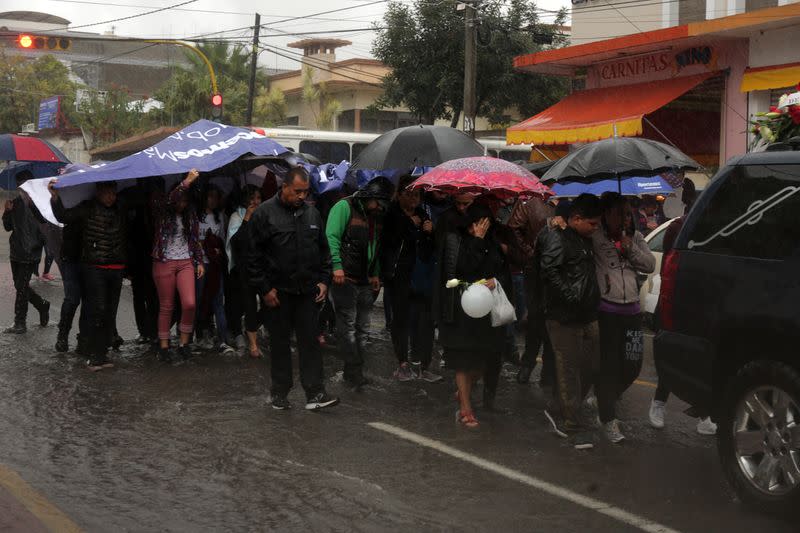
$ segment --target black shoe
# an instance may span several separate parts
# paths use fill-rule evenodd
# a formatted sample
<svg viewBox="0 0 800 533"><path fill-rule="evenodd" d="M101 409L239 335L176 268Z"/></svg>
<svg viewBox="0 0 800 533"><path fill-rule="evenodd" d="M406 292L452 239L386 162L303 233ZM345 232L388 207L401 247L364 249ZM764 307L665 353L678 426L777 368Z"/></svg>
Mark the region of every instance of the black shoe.
<svg viewBox="0 0 800 533"><path fill-rule="evenodd" d="M594 437L591 433L587 432L578 432L573 435L570 439L575 449L581 450L594 449Z"/></svg>
<svg viewBox="0 0 800 533"><path fill-rule="evenodd" d="M2 332L8 334L24 334L28 331L24 324L14 324L13 326L9 327Z"/></svg>
<svg viewBox="0 0 800 533"><path fill-rule="evenodd" d="M366 378L362 373L358 375L345 378L345 382L351 387L355 389L359 389L371 383L369 379Z"/></svg>
<svg viewBox="0 0 800 533"><path fill-rule="evenodd" d="M121 336L117 335L116 335L112 341L111 346L111 348L115 351L119 351L121 346L124 344L124 340Z"/></svg>
<svg viewBox="0 0 800 533"><path fill-rule="evenodd" d="M79 356L84 357L88 357L89 353L88 341L85 340L85 337L79 334L77 340L77 345L75 351Z"/></svg>
<svg viewBox="0 0 800 533"><path fill-rule="evenodd" d="M49 315L50 307L50 303L46 301L43 307L39 312L40 316L40 323L41 327L45 327L49 324L49 320L50 314Z"/></svg>
<svg viewBox="0 0 800 533"><path fill-rule="evenodd" d="M114 367L114 364L105 356L96 356L90 358L87 362L88 369L93 372Z"/></svg>
<svg viewBox="0 0 800 533"><path fill-rule="evenodd" d="M178 352L183 359L185 361L192 357L191 345L186 344L186 345L181 346L178 348Z"/></svg>
<svg viewBox="0 0 800 533"><path fill-rule="evenodd" d="M528 384L530 381L530 377L534 369L530 367L521 367L518 372L516 379L518 384Z"/></svg>
<svg viewBox="0 0 800 533"><path fill-rule="evenodd" d="M157 354L157 359L162 362L167 363L171 362L172 359L169 348L163 348L159 347Z"/></svg>
<svg viewBox="0 0 800 533"><path fill-rule="evenodd" d="M338 398L328 396L326 392L321 392L308 399L305 408L306 410L317 411L329 407L336 406L339 402Z"/></svg>
<svg viewBox="0 0 800 533"><path fill-rule="evenodd" d="M59 333L55 346L55 350L60 353L64 353L69 351L68 338L66 334Z"/></svg>
<svg viewBox="0 0 800 533"><path fill-rule="evenodd" d="M276 410L287 410L291 408L291 405L286 395L278 394L273 394L271 400L272 408Z"/></svg>

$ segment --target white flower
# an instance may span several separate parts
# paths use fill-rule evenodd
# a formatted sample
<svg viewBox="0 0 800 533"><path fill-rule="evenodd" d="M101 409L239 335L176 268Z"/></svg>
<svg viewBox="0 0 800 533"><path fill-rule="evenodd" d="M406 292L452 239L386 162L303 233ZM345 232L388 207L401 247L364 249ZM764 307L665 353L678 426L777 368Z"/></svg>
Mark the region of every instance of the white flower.
<svg viewBox="0 0 800 533"><path fill-rule="evenodd" d="M448 289L457 287L460 283L461 282L457 279L454 278L449 280L446 283L446 288L448 288Z"/></svg>

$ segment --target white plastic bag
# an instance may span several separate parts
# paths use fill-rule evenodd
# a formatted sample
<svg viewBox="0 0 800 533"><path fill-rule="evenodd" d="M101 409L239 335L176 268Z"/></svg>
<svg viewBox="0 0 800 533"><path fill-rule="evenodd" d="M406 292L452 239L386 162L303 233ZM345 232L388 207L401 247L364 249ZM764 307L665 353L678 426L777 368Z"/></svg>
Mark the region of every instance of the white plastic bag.
<svg viewBox="0 0 800 533"><path fill-rule="evenodd" d="M491 323L492 327L501 327L516 321L517 320L515 309L507 297L499 281L495 280L496 286L492 292L494 299L494 305L491 311Z"/></svg>

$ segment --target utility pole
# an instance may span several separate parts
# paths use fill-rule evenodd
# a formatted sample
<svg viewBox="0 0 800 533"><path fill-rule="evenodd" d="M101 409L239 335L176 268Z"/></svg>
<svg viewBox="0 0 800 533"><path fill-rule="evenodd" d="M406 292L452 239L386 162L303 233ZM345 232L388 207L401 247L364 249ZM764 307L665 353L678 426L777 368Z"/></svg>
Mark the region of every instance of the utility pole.
<svg viewBox="0 0 800 533"><path fill-rule="evenodd" d="M465 13L465 58L464 81L463 111L464 117L463 128L464 132L473 137L475 136L476 102L477 44L477 28L476 24L477 0L466 0L463 2Z"/></svg>
<svg viewBox="0 0 800 533"><path fill-rule="evenodd" d="M255 16L255 25L253 39L251 62L250 68L249 91L246 117L245 121L248 126L252 126L254 100L255 96L255 86L257 67L257 63L259 44L260 22L260 14L256 13Z"/></svg>

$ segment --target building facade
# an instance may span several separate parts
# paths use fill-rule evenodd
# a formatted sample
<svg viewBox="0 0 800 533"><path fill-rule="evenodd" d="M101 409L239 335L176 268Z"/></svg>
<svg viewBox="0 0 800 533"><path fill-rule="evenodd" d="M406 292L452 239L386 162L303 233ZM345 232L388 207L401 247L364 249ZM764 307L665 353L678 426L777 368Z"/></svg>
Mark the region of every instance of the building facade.
<svg viewBox="0 0 800 533"><path fill-rule="evenodd" d="M614 10L590 0L575 6L573 21L574 45L515 58L515 66L522 70L570 77L573 82L573 93L553 107L509 129L506 134L510 143L533 142L541 145L564 146L616 136L641 136L675 145L709 168L717 167L733 156L745 153L750 145L748 136L749 120L755 112L768 110L779 96L800 82L800 51L791 44L800 39L800 3L781 5L777 2L694 0L659 3L660 15L636 12L639 2L624 2ZM647 29L607 38L596 31L590 13L595 17L615 16L618 24L606 27L606 33L622 32L633 23L637 26L648 23Z"/></svg>

